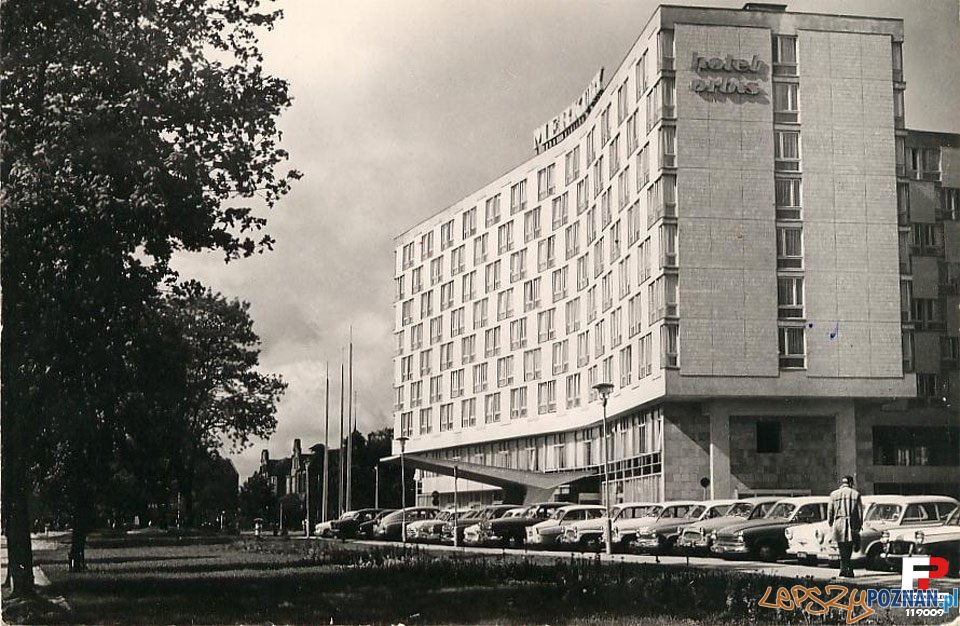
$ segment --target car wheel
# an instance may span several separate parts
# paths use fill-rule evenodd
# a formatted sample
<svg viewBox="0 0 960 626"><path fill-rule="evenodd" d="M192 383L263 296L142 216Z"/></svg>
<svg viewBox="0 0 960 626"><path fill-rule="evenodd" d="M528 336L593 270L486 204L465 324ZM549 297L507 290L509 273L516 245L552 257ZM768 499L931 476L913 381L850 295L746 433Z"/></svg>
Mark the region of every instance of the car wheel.
<svg viewBox="0 0 960 626"><path fill-rule="evenodd" d="M757 552L760 559L767 562L771 562L776 561L777 553L773 546L765 543L757 546Z"/></svg>
<svg viewBox="0 0 960 626"><path fill-rule="evenodd" d="M878 545L869 549L866 555L865 564L866 569L875 570L882 570L886 569L880 555L881 553L881 547Z"/></svg>

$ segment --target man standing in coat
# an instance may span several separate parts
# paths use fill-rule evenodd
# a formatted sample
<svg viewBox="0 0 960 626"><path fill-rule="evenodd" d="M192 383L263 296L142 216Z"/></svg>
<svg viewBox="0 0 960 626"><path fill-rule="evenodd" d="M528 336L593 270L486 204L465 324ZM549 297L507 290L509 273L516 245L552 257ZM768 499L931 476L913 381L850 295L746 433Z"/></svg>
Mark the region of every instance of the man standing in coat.
<svg viewBox="0 0 960 626"><path fill-rule="evenodd" d="M863 517L861 495L854 487L853 477L848 475L843 477L840 482L840 487L831 493L827 510L827 522L831 528L833 537L837 544L840 556L840 568L839 577L853 577L854 573L851 564L851 555L859 541Z"/></svg>

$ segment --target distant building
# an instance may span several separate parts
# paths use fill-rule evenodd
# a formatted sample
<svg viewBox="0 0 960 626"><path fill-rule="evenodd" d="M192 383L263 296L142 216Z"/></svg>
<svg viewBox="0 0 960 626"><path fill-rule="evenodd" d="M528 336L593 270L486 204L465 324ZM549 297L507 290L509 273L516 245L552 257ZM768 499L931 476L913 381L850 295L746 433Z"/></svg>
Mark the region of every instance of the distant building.
<svg viewBox="0 0 960 626"><path fill-rule="evenodd" d="M308 453L302 450L301 439L295 438L291 456L272 460L267 449L261 451L261 464L256 473L266 478L274 493L289 506L295 500L299 508L285 513L302 520L309 506L310 520L315 523L321 516L321 501L323 466L323 444L318 443L310 447ZM328 517L335 516L338 499L338 470L339 450L331 449L328 460L330 476L328 507Z"/></svg>
<svg viewBox="0 0 960 626"><path fill-rule="evenodd" d="M904 129L903 22L897 19L787 12L785 6L750 3L743 10L662 5L654 12L620 66L604 81L602 69L572 107L535 132L536 156L396 238L395 431L406 439L407 466L420 470L418 501L453 498L452 468L458 465L460 493L472 500L531 498L597 499L605 446L610 450L610 493L613 501L796 492L828 493L840 474L855 474L864 493L956 493L960 487L960 408L957 377L960 279L960 151L957 136ZM613 383L608 436L601 435L601 410L594 384Z"/></svg>

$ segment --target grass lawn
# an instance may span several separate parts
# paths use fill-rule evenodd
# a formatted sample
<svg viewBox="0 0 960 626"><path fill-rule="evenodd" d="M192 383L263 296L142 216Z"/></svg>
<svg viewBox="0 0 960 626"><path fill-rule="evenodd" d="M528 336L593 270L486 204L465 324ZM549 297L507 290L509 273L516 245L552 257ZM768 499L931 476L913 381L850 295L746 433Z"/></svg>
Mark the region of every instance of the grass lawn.
<svg viewBox="0 0 960 626"><path fill-rule="evenodd" d="M450 555L416 552L404 560L398 548L317 541L268 539L258 542L250 538L219 545L144 545L88 549L88 573L72 574L65 567L66 548L36 553L36 560L52 582L49 593L64 596L71 606L70 623L164 624L285 623L312 624L347 623L462 624L732 624L792 622L843 623L843 616L833 611L825 621L798 613L783 613L755 606L767 587L797 583L771 577L644 564L598 564L591 559L509 556ZM903 623L903 615L885 616L860 623Z"/></svg>

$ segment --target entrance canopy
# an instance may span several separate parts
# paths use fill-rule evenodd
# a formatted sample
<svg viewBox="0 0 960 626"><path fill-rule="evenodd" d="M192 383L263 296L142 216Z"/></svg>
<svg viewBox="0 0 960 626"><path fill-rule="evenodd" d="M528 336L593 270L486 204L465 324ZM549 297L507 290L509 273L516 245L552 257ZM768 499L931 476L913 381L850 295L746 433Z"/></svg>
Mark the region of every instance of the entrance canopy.
<svg viewBox="0 0 960 626"><path fill-rule="evenodd" d="M458 461L432 458L415 454L404 454L404 462L406 466L448 476L454 476L455 469L459 478L499 487L504 490L504 503L529 504L551 500L554 492L558 487L598 475L590 471L570 471L547 473L536 472ZM400 455L382 458L380 463L393 464L400 464Z"/></svg>

